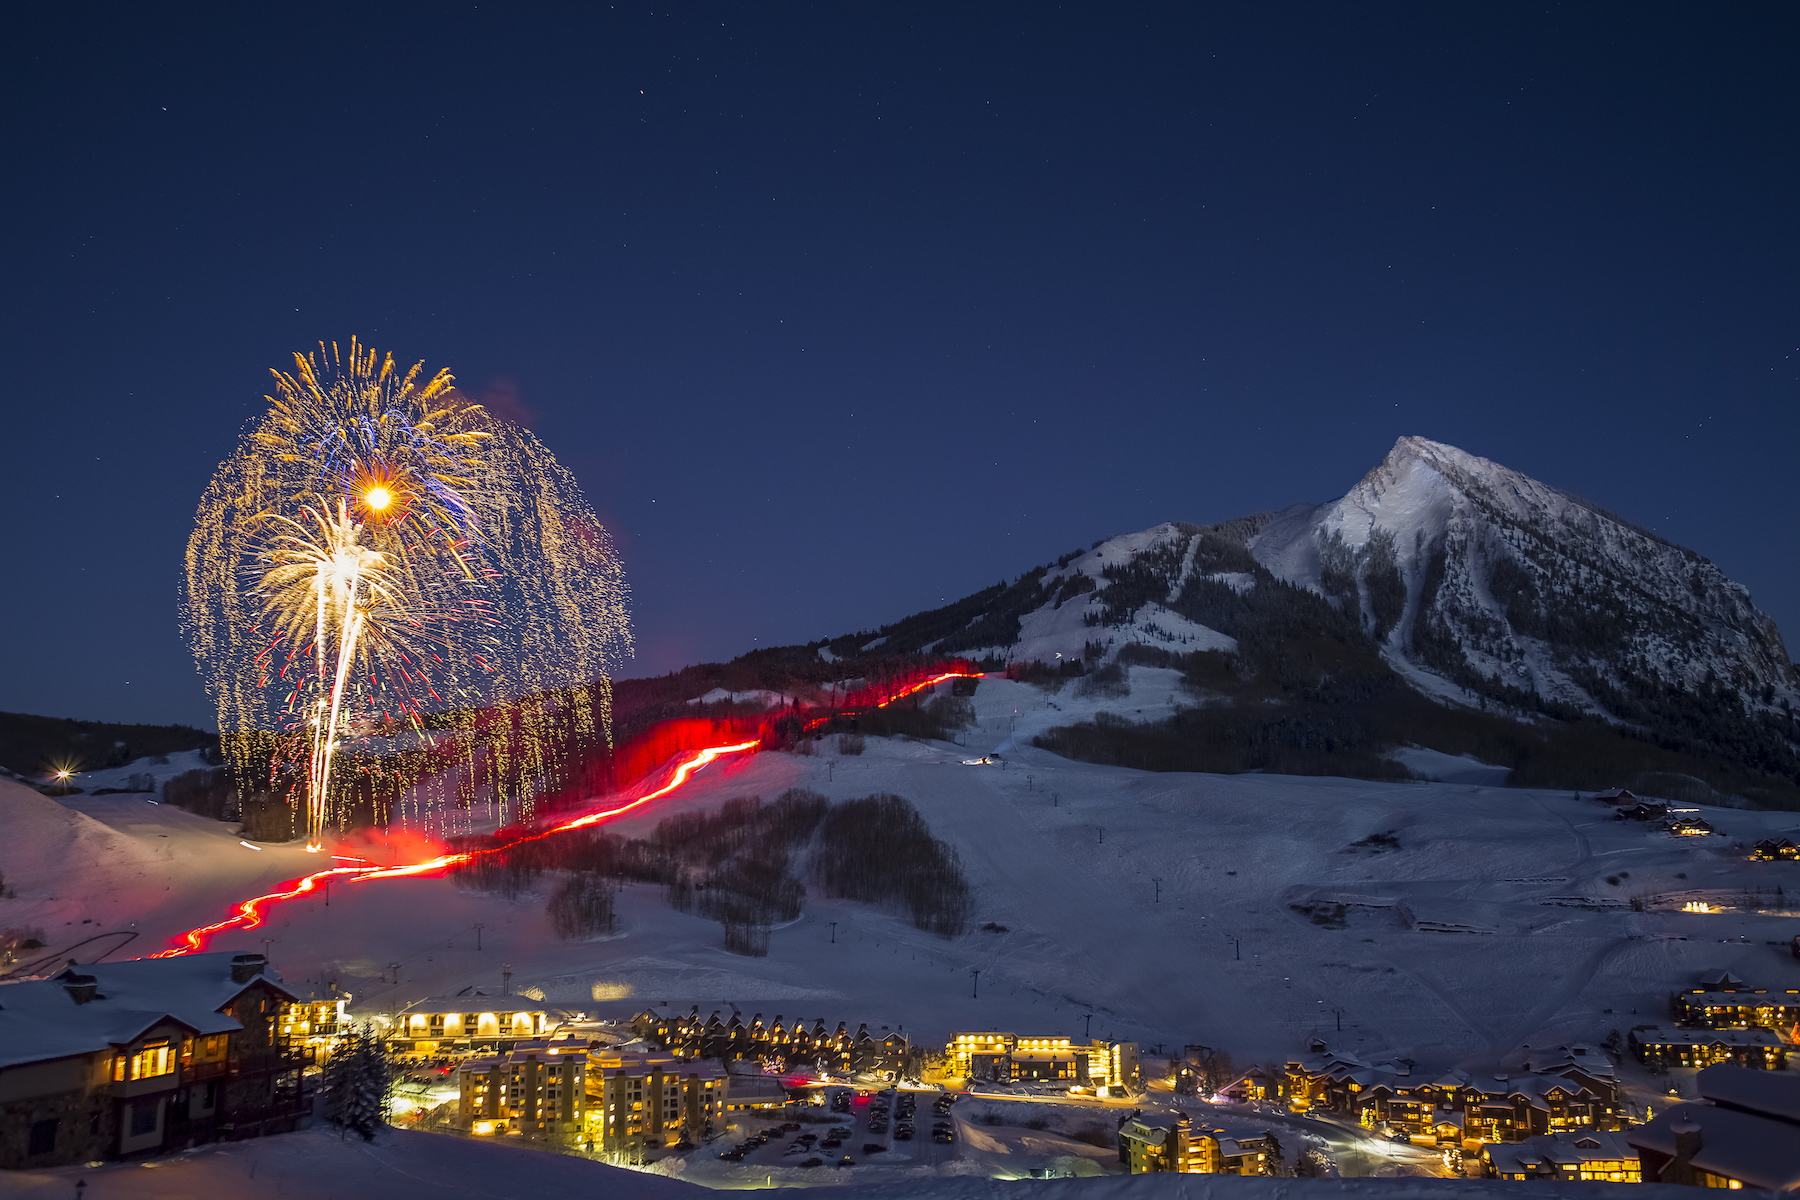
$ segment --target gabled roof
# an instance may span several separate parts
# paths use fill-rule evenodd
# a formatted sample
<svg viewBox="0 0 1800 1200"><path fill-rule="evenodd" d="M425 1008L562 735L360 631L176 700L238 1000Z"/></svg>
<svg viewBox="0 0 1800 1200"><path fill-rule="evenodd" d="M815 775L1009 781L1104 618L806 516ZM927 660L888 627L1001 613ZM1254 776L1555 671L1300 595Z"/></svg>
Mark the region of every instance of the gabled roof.
<svg viewBox="0 0 1800 1200"><path fill-rule="evenodd" d="M238 1031L242 1024L220 1011L247 990L264 985L289 1002L296 999L273 975L257 974L238 984L232 980L232 954L228 952L84 965L53 979L0 984L0 1068L93 1053L129 1045L159 1023L172 1022L199 1036ZM76 973L94 979L94 999L77 1004L64 979Z"/></svg>

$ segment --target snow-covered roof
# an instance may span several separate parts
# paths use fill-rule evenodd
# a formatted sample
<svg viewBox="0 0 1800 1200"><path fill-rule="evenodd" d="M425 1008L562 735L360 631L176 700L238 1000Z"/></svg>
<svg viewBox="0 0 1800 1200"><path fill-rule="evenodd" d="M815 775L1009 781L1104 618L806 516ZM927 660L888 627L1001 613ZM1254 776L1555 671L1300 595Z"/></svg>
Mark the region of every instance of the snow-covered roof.
<svg viewBox="0 0 1800 1200"><path fill-rule="evenodd" d="M1800 1188L1800 1131L1793 1125L1777 1119L1709 1105L1686 1103L1670 1108L1645 1125L1630 1129L1625 1135L1631 1146L1672 1158L1677 1152L1677 1136L1671 1126L1677 1122L1698 1127L1700 1144L1690 1160L1694 1167L1775 1192Z"/></svg>
<svg viewBox="0 0 1800 1200"><path fill-rule="evenodd" d="M271 973L248 974L242 983L233 980L233 954L211 953L164 959L147 959L73 966L55 978L0 984L0 1068L99 1052L128 1045L161 1022L175 1021L198 1036L241 1030L241 1023L220 1011L245 991L262 984L289 1001L295 999ZM93 981L92 999L78 1004L76 997L85 978Z"/></svg>

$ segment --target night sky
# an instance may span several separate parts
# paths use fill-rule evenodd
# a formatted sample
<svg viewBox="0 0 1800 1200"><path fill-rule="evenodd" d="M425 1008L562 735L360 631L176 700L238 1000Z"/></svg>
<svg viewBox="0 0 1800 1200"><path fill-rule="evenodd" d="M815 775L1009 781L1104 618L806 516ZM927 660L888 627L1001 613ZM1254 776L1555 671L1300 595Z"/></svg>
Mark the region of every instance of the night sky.
<svg viewBox="0 0 1800 1200"><path fill-rule="evenodd" d="M633 592L637 675L875 625L959 596L1103 537L1167 520L1212 521L1343 493L1407 433L1443 440L1568 489L1715 560L1794 636L1800 629L1797 382L1800 378L1800 7L1781 5L956 5L35 6L11 10L0 50L4 96L4 538L0 710L114 720L212 722L177 623L177 578L197 498L293 351L351 336L438 368L527 423L577 477L617 540Z"/></svg>

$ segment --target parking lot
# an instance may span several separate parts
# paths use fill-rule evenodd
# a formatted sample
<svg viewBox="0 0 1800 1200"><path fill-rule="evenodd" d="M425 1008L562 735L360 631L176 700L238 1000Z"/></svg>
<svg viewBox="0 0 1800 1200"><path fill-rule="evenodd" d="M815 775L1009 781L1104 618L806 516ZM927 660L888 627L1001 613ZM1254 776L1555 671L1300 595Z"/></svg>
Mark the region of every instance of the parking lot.
<svg viewBox="0 0 1800 1200"><path fill-rule="evenodd" d="M788 1172L862 1170L883 1167L932 1167L955 1159L959 1142L951 1112L953 1093L908 1090L860 1091L847 1088L831 1088L824 1106L801 1106L766 1119L750 1117L737 1121L727 1137L718 1138L689 1154L693 1177L724 1175L730 1177L783 1172L789 1182L804 1182Z"/></svg>

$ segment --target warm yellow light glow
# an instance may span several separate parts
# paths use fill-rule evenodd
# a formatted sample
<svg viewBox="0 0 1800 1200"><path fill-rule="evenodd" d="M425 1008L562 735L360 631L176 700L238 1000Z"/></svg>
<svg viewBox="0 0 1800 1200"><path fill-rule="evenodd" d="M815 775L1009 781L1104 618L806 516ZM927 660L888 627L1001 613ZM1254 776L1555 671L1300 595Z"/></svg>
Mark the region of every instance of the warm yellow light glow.
<svg viewBox="0 0 1800 1200"><path fill-rule="evenodd" d="M378 512L386 510L392 502L392 494L386 487L376 486L369 489L364 495L365 504L372 510Z"/></svg>
<svg viewBox="0 0 1800 1200"><path fill-rule="evenodd" d="M1712 906L1704 902L1698 901L1690 901L1683 906L1683 911L1695 913L1710 913L1716 910Z"/></svg>

